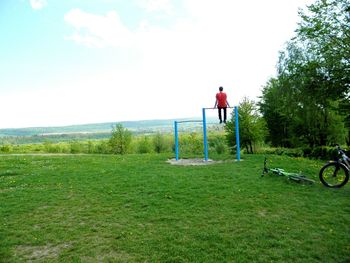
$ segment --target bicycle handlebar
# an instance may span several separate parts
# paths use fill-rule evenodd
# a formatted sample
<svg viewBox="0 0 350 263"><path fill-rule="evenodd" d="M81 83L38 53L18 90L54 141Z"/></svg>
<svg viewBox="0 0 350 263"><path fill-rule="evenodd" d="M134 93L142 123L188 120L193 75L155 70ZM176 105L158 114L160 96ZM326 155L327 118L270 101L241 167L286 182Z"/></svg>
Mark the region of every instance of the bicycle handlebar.
<svg viewBox="0 0 350 263"><path fill-rule="evenodd" d="M343 150L337 143L336 145L337 149L339 154L342 155L342 156L344 159L349 161L350 159L350 157L347 156L345 152L345 150Z"/></svg>
<svg viewBox="0 0 350 263"><path fill-rule="evenodd" d="M339 153L342 154L344 153L344 150L339 146L341 145L337 144L335 145Z"/></svg>

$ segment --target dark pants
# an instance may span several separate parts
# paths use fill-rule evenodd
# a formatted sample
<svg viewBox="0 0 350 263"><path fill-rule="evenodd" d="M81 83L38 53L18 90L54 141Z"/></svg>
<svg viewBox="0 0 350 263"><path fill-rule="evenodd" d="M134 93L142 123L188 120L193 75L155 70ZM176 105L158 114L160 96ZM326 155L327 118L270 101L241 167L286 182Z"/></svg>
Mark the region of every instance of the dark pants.
<svg viewBox="0 0 350 263"><path fill-rule="evenodd" d="M224 113L224 122L226 123L227 112L227 108L225 107L218 107L218 114L220 122L221 124L222 120L222 116L221 111L222 109Z"/></svg>

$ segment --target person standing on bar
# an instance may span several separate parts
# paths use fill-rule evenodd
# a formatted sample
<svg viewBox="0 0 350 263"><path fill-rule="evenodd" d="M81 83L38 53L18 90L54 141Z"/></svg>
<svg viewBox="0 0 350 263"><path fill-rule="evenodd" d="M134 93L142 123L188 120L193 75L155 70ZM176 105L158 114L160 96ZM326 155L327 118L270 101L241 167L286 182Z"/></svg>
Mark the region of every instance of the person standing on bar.
<svg viewBox="0 0 350 263"><path fill-rule="evenodd" d="M219 93L216 94L216 99L214 107L215 109L217 106L218 110L218 116L221 124L222 122L222 111L223 109L224 117L223 122L226 123L227 111L227 107L231 107L230 106L227 100L227 95L224 91L223 93L223 87L219 87Z"/></svg>

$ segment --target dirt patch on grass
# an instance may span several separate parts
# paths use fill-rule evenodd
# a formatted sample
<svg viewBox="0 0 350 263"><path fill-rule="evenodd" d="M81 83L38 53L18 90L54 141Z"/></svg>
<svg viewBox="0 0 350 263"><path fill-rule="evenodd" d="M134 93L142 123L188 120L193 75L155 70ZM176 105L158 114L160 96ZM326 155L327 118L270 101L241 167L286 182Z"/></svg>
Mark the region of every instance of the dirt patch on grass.
<svg viewBox="0 0 350 263"><path fill-rule="evenodd" d="M167 162L173 165L191 166L205 165L209 165L223 162L221 161L214 161L210 159L206 160L199 158L196 158L192 159L181 159L177 160L175 159L171 159L167 160Z"/></svg>
<svg viewBox="0 0 350 263"><path fill-rule="evenodd" d="M39 246L31 246L21 245L16 247L15 256L17 258L21 258L27 261L42 261L59 258L58 257L63 250L68 248L72 245L68 244L61 244L57 245L47 244L49 245Z"/></svg>

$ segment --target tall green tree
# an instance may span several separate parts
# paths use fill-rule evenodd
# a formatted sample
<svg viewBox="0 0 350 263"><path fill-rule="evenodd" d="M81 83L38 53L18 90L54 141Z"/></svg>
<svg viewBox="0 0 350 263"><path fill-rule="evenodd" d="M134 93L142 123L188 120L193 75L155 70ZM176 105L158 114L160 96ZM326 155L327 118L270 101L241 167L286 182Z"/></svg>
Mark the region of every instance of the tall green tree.
<svg viewBox="0 0 350 263"><path fill-rule="evenodd" d="M122 124L116 124L112 129L112 135L109 141L109 144L112 150L112 153L117 154L126 154L129 150L132 138L132 134L131 133L128 129L124 128Z"/></svg>
<svg viewBox="0 0 350 263"><path fill-rule="evenodd" d="M327 85L326 89L329 96L340 100L338 108L340 115L343 116L344 124L348 131L347 140L347 144L350 145L350 113L349 109L350 93L350 0L317 0L314 4L310 5L307 11L299 11L302 21L297 31L299 39L316 55L318 60L327 80Z"/></svg>
<svg viewBox="0 0 350 263"><path fill-rule="evenodd" d="M292 147L291 138L292 134L291 129L291 124L293 121L292 115L288 111L285 104L289 105L288 101L288 97L283 89L284 86L281 83L281 79L275 78L271 78L268 82L263 89L262 94L263 94L261 100L258 105L259 105L260 110L264 117L268 129L267 138L266 138L273 146Z"/></svg>
<svg viewBox="0 0 350 263"><path fill-rule="evenodd" d="M319 69L322 70L328 83L327 93L332 96L349 97L350 87L350 0L317 0L314 4L310 5L306 11L301 10L299 13L302 19L297 30L297 39L306 46L306 49L314 55L319 63Z"/></svg>
<svg viewBox="0 0 350 263"><path fill-rule="evenodd" d="M347 135L346 142L347 146L350 146L350 99L344 99L340 101L340 105L339 107L340 111L340 115L342 116L344 121L344 125L347 130Z"/></svg>
<svg viewBox="0 0 350 263"><path fill-rule="evenodd" d="M278 62L278 73L276 78L269 81L264 88L260 107L269 128L271 142L276 146L298 146L305 144L316 146L344 142L345 134L344 124L348 129L348 137L350 142L350 131L349 116L350 112L346 110L349 106L350 48L349 30L350 26L350 0L317 0L314 4L310 5L306 11L300 11L301 21L296 31L297 36L288 42L285 49L280 54L280 58Z"/></svg>

